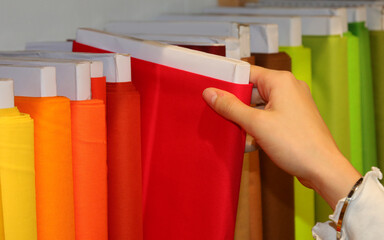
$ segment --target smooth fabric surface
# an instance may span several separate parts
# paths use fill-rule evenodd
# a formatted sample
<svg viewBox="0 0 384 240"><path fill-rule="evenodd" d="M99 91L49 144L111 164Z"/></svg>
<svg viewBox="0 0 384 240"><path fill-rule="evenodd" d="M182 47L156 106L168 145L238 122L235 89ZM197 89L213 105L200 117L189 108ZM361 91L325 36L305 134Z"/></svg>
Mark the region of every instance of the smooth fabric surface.
<svg viewBox="0 0 384 240"><path fill-rule="evenodd" d="M0 175L1 197L0 201L2 210L2 215L0 223L3 226L4 232L0 232L0 238L10 240L33 240L37 239L36 206L35 181L34 154L34 130L33 121L28 114L21 114L15 106L14 108L0 109Z"/></svg>
<svg viewBox="0 0 384 240"><path fill-rule="evenodd" d="M131 82L126 82L122 83L107 83L107 120L108 168L108 216L109 240L143 239L142 197L142 175L141 152L141 134L140 130L141 126L140 117L140 95Z"/></svg>
<svg viewBox="0 0 384 240"><path fill-rule="evenodd" d="M365 173L370 170L372 166L377 166L377 157L376 134L375 117L373 93L372 73L371 56L371 48L369 32L365 26L365 22L348 23L349 31L353 34L358 37L359 41L360 73L361 105L362 137L363 171Z"/></svg>
<svg viewBox="0 0 384 240"><path fill-rule="evenodd" d="M350 125L350 161L353 166L362 174L364 174L363 164L362 141L362 125L361 102L361 83L359 47L359 42L358 38L351 33L349 32L343 34L347 38L348 52L348 94Z"/></svg>
<svg viewBox="0 0 384 240"><path fill-rule="evenodd" d="M311 238L311 230L315 222L315 214L314 197L315 199L314 191L305 187L295 178L294 181L294 192L295 226L295 240L305 240ZM310 89L312 90L312 74L311 53L311 49L301 46L295 47L279 47L279 50L286 53L290 56L292 64L292 72L296 78L303 81L307 83Z"/></svg>
<svg viewBox="0 0 384 240"><path fill-rule="evenodd" d="M311 49L312 55L312 94L321 115L331 132L339 148L346 158L350 159L350 137L348 91L348 51L347 38L339 36L303 36L303 45ZM331 208L327 204L317 193L315 196L315 211L316 221L326 221L331 212Z"/></svg>
<svg viewBox="0 0 384 240"><path fill-rule="evenodd" d="M384 101L384 46L384 31L370 31L371 56L373 83L373 87L375 110L376 134L377 154L378 164L379 168L384 169L384 109L383 105Z"/></svg>
<svg viewBox="0 0 384 240"><path fill-rule="evenodd" d="M36 196L37 234L39 240L66 240L75 238L73 183L72 160L71 127L70 102L68 98L62 97L46 97L42 98L34 97L15 97L15 104L21 112L29 114L34 120L34 126L35 130L34 135L35 150Z"/></svg>
<svg viewBox="0 0 384 240"><path fill-rule="evenodd" d="M262 189L262 199L263 237L265 239L295 239L295 224L294 201L294 185L293 177L289 175L272 163L272 162L265 153L261 151L260 158L261 179ZM254 54L256 62L256 65L275 70L280 70L291 71L291 59L284 51L276 54ZM275 227L279 225L279 229Z"/></svg>
<svg viewBox="0 0 384 240"><path fill-rule="evenodd" d="M143 155L144 239L186 239L233 239L241 173L245 142L245 133L237 125L224 119L214 112L204 101L201 96L204 89L208 87L217 87L232 92L248 105L250 101L252 85L242 85L230 83L188 72L141 60L132 57L132 79L141 96L142 136ZM86 46L82 51L100 51ZM78 46L73 49L81 50Z"/></svg>
<svg viewBox="0 0 384 240"><path fill-rule="evenodd" d="M105 105L106 101L106 78L105 76L103 77L95 78L91 78L91 89L92 99L98 99L103 101Z"/></svg>
<svg viewBox="0 0 384 240"><path fill-rule="evenodd" d="M108 240L107 217L107 160L106 125L105 106L102 100L87 100L85 101L71 101L71 121L72 129L73 163L74 202L75 224L75 235L77 240L85 239L104 240Z"/></svg>

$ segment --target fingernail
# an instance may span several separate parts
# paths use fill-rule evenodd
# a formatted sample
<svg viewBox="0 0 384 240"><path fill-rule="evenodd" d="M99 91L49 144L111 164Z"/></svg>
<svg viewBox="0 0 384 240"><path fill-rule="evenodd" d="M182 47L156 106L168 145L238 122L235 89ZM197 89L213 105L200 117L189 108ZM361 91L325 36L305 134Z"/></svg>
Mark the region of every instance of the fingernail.
<svg viewBox="0 0 384 240"><path fill-rule="evenodd" d="M208 104L213 105L215 102L217 98L217 92L212 89L208 88L203 91L203 97Z"/></svg>

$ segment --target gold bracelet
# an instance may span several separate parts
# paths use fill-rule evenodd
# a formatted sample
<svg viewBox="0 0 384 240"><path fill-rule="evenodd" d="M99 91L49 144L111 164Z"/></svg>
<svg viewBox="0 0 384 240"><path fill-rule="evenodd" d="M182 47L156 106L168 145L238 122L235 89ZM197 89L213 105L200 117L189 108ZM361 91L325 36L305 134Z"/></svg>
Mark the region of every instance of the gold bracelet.
<svg viewBox="0 0 384 240"><path fill-rule="evenodd" d="M336 232L337 240L340 240L341 238L341 230L344 216L347 208L352 199L352 197L355 192L359 187L363 180L363 177L361 177L355 184L352 188L347 197L344 203L340 213L336 229Z"/></svg>

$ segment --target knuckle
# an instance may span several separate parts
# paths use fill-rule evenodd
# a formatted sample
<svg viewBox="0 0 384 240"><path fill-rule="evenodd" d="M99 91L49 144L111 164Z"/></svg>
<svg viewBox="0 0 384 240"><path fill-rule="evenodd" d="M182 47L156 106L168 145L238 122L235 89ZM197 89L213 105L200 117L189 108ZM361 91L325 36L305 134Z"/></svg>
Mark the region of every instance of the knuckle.
<svg viewBox="0 0 384 240"><path fill-rule="evenodd" d="M222 106L221 104L221 108L220 110L222 114L226 116L230 115L233 111L234 107L234 103L233 99L226 97L225 102L224 100Z"/></svg>
<svg viewBox="0 0 384 240"><path fill-rule="evenodd" d="M281 78L284 78L284 80L291 80L291 81L296 79L294 75L289 71L282 71L281 74Z"/></svg>

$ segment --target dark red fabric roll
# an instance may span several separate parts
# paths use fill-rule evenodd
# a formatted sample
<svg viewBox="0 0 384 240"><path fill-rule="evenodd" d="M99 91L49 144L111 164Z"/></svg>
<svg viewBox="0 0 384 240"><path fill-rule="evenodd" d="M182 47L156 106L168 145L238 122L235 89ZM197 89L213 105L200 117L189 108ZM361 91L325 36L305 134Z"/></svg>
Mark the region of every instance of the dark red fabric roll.
<svg viewBox="0 0 384 240"><path fill-rule="evenodd" d="M240 127L216 114L204 101L201 95L204 89L208 87L217 87L231 92L240 98L246 105L250 103L252 85L245 85L235 84L141 60L132 57L132 79L141 96L142 150L143 168L144 240L171 240L176 239L191 240L199 239L222 240L233 240L240 181L245 142L245 134ZM74 43L74 50L81 51L102 52L106 51Z"/></svg>
<svg viewBox="0 0 384 240"><path fill-rule="evenodd" d="M140 95L131 82L124 82L120 83L107 83L107 143L108 149L107 153L108 169L108 218L109 240L142 239L143 235L142 204L142 178L141 155L140 108Z"/></svg>
<svg viewBox="0 0 384 240"><path fill-rule="evenodd" d="M183 47L190 49L191 49L208 53L225 57L226 55L225 45L215 46L197 45L193 45L183 44L179 45L178 43L178 46Z"/></svg>
<svg viewBox="0 0 384 240"><path fill-rule="evenodd" d="M106 102L106 78L104 75L103 77L93 78L91 78L91 87L92 99L97 99L102 100L105 104Z"/></svg>

